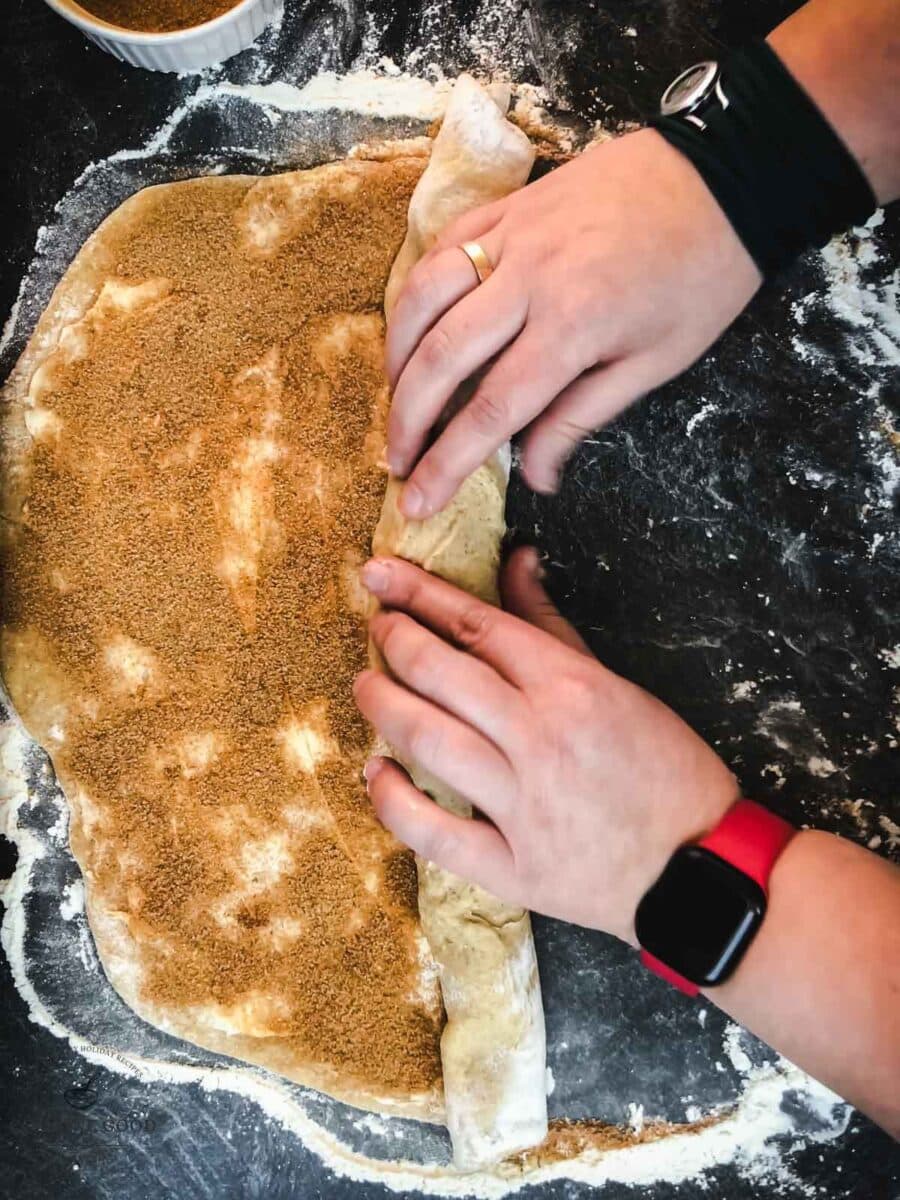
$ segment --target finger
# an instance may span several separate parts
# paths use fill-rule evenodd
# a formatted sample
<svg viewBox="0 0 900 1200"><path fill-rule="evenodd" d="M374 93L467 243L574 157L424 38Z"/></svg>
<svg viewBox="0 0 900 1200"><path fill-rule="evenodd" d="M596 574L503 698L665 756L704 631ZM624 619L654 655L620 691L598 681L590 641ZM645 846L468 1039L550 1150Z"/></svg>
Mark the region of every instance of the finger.
<svg viewBox="0 0 900 1200"><path fill-rule="evenodd" d="M491 824L450 814L442 809L418 789L398 765L385 758L372 758L366 766L367 789L379 819L402 842L422 857L463 878L478 884L496 895L510 895L514 887L514 863L512 853L501 833Z"/></svg>
<svg viewBox="0 0 900 1200"><path fill-rule="evenodd" d="M455 303L478 286L478 276L470 259L457 245L426 256L413 267L399 296L389 319L385 347L385 361L389 382L394 386L413 351L430 327ZM499 264L499 244L492 243L488 233L480 241L495 268Z"/></svg>
<svg viewBox="0 0 900 1200"><path fill-rule="evenodd" d="M440 434L415 467L401 494L400 507L407 517L421 520L442 509L451 499L464 479L514 434L531 422L585 367L577 347L571 343L559 348L548 342L546 334L533 332L530 322L480 382L471 399Z"/></svg>
<svg viewBox="0 0 900 1200"><path fill-rule="evenodd" d="M397 611L378 613L370 623L370 633L395 678L417 693L473 727L503 749L511 739L512 728L520 703L519 695L496 671L470 654L462 653L405 614Z"/></svg>
<svg viewBox="0 0 900 1200"><path fill-rule="evenodd" d="M514 791L514 780L511 768L502 753L480 733L435 705L416 695L381 672L368 670L361 673L354 685L354 696L359 709L381 735L402 757L429 772L490 816L507 811Z"/></svg>
<svg viewBox="0 0 900 1200"><path fill-rule="evenodd" d="M625 359L585 372L560 393L549 407L534 419L521 440L522 471L526 481L534 491L549 493L556 490L563 465L580 443L592 432L610 421L629 405L667 377L653 356L647 356Z"/></svg>
<svg viewBox="0 0 900 1200"><path fill-rule="evenodd" d="M465 213L445 227L438 236L430 253L457 246L467 241L478 239L496 226L503 215L507 204L507 198L505 197Z"/></svg>
<svg viewBox="0 0 900 1200"><path fill-rule="evenodd" d="M537 552L534 547L518 547L510 556L501 575L501 586L504 608L518 617L543 630L575 650L593 657L592 653L578 632L558 611L542 584L543 572Z"/></svg>
<svg viewBox="0 0 900 1200"><path fill-rule="evenodd" d="M486 282L458 300L425 334L403 369L394 391L387 428L388 461L392 472L402 477L409 472L422 450L429 432L438 420L459 386L506 346L523 328L527 313L527 302L523 293L510 286L501 270L492 275Z"/></svg>
<svg viewBox="0 0 900 1200"><path fill-rule="evenodd" d="M412 564L398 558L381 557L371 560L364 566L361 577L364 585L384 606L403 611L442 637L488 664L514 685L523 686L538 679L544 680L563 653L557 641L515 617L476 598Z"/></svg>

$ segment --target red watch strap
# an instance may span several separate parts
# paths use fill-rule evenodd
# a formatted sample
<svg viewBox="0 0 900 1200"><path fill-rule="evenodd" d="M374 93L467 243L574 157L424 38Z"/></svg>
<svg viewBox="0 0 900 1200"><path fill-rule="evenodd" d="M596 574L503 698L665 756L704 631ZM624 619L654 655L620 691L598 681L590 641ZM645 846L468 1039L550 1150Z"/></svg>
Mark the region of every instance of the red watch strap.
<svg viewBox="0 0 900 1200"><path fill-rule="evenodd" d="M728 862L753 879L768 895L768 881L774 864L796 831L789 823L754 801L742 799L734 803L717 825L696 844ZM675 971L659 959L642 949L639 957L646 967L686 994L696 996L700 990L698 986Z"/></svg>
<svg viewBox="0 0 900 1200"><path fill-rule="evenodd" d="M731 806L717 826L701 839L697 844L724 859L752 878L766 891L770 874L775 862L796 831L790 824L758 803L747 799L741 799Z"/></svg>
<svg viewBox="0 0 900 1200"><path fill-rule="evenodd" d="M700 990L698 986L668 966L661 960L652 955L647 951L641 948L640 955L640 960L644 966L682 992L690 996L697 996Z"/></svg>

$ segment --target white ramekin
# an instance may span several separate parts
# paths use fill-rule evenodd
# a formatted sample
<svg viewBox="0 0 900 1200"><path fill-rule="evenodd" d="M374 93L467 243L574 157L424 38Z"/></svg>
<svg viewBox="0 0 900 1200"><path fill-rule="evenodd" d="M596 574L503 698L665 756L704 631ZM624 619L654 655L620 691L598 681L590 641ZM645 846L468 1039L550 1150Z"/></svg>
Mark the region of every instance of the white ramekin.
<svg viewBox="0 0 900 1200"><path fill-rule="evenodd" d="M172 72L195 72L237 54L258 38L268 23L281 12L284 0L242 0L225 13L199 26L166 33L148 33L129 30L106 22L94 16L74 0L45 0L53 10L76 26L91 40L108 53L133 65L152 70Z"/></svg>

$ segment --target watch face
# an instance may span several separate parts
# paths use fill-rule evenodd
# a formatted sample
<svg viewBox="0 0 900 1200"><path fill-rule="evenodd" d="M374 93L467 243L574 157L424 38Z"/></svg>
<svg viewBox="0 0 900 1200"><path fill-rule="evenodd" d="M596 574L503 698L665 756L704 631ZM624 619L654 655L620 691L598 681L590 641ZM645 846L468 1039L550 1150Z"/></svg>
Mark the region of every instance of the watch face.
<svg viewBox="0 0 900 1200"><path fill-rule="evenodd" d="M766 893L754 880L718 856L700 846L686 846L675 853L660 878L639 903L636 918L636 935L642 947L675 971L700 986L713 986L724 981L736 967L762 921L766 907Z"/></svg>
<svg viewBox="0 0 900 1200"><path fill-rule="evenodd" d="M677 77L664 93L661 102L661 114L667 116L690 112L710 91L718 75L718 64L712 61L705 61L692 66Z"/></svg>

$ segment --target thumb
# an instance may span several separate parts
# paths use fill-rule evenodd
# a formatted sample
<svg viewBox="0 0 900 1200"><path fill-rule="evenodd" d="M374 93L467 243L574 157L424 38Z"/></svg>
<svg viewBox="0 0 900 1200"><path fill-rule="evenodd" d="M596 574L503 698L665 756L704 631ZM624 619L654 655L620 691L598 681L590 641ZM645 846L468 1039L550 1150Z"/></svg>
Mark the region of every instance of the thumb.
<svg viewBox="0 0 900 1200"><path fill-rule="evenodd" d="M575 650L593 657L592 652L576 630L558 611L542 585L543 572L537 552L533 547L520 547L510 555L501 577L501 587L504 609L544 631Z"/></svg>

